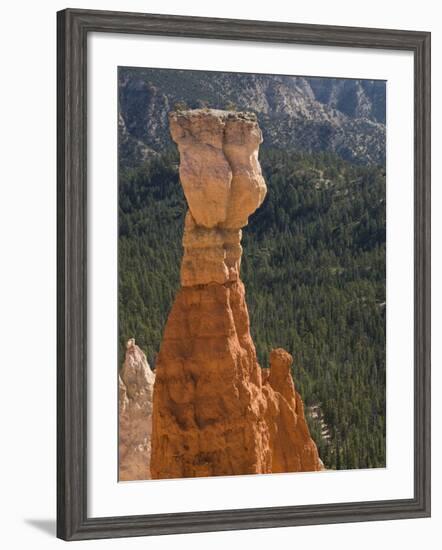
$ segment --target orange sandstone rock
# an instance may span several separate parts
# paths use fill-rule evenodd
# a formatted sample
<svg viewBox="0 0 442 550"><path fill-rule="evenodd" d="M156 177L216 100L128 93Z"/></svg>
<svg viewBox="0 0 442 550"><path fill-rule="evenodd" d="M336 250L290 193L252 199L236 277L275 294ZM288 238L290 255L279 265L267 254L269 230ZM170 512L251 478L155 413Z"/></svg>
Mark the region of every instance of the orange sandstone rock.
<svg viewBox="0 0 442 550"><path fill-rule="evenodd" d="M270 372L262 371L257 361L255 347L252 340L244 287L239 277L241 253L241 227L247 224L248 217L262 203L266 190L258 160L258 148L262 139L255 115L211 110L197 110L170 114L171 134L179 147L181 159L180 176L189 206L183 238L184 254L181 272L182 287L178 292L166 325L156 367L156 378L154 387L151 474L155 479L243 474L321 470L321 462L305 421L302 400L296 392L290 372L292 357L282 349L272 350Z"/></svg>
<svg viewBox="0 0 442 550"><path fill-rule="evenodd" d="M256 360L255 349L249 333L249 321L244 299L244 287L240 281L223 285L211 284L200 287L185 287L179 291L168 320L157 362L154 395L152 458L151 467L153 478L173 478L271 472L271 455L269 447L269 433L265 419L266 401L261 389L261 370Z"/></svg>
<svg viewBox="0 0 442 550"><path fill-rule="evenodd" d="M300 395L296 391L290 370L293 360L292 356L282 348L272 350L270 357L270 373L267 382L274 392L278 405L278 412L274 418L270 420L269 425L271 433L272 465L272 472L312 471L324 469L315 444L311 438L304 413L304 406Z"/></svg>

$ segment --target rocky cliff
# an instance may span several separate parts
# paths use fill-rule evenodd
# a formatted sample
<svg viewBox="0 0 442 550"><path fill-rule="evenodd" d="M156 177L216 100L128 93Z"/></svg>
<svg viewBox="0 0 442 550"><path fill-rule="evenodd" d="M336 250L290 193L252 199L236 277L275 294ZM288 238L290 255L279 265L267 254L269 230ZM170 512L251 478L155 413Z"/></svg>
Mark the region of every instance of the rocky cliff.
<svg viewBox="0 0 442 550"><path fill-rule="evenodd" d="M379 81L254 74L120 67L119 72L120 159L122 165L133 165L171 145L168 129L168 114L176 102L185 102L191 109L205 103L212 107L225 107L228 102L235 104L238 109L246 109L256 114L263 132L266 147L309 152L331 152L353 162L382 164L385 160L385 103L386 91L385 82Z"/></svg>
<svg viewBox="0 0 442 550"><path fill-rule="evenodd" d="M145 354L135 343L135 339L130 339L127 344L125 360L119 376L119 481L150 479L151 434L152 430L152 401L155 376L148 365Z"/></svg>
<svg viewBox="0 0 442 550"><path fill-rule="evenodd" d="M241 244L241 228L247 224L248 218L261 204L266 194L266 187L258 160L258 150L262 137L255 114L200 109L169 114L170 134L180 150L180 177L188 205L183 242L184 254L181 270L181 285L166 324L156 366L156 379L154 388L151 473L153 478L171 478L317 470L323 468L315 444L311 438L305 421L302 400L295 390L290 372L292 357L282 349L274 350L270 356L271 371L265 376L257 361L255 347L252 340L244 286L240 278Z"/></svg>

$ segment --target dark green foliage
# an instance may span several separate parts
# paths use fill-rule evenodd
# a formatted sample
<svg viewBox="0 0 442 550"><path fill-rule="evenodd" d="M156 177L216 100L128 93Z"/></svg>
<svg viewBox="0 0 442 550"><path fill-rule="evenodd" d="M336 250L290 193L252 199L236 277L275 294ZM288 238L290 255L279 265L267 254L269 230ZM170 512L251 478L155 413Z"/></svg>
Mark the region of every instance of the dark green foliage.
<svg viewBox="0 0 442 550"><path fill-rule="evenodd" d="M119 252L118 256L119 268L119 362L121 366L124 355L125 343L131 337L136 337L137 342L145 352L152 366L155 361L155 355L158 351L164 325L179 282L179 269L182 253L181 238L185 213L187 208L178 178L178 156L174 151L141 166L140 169L120 172L119 191Z"/></svg>
<svg viewBox="0 0 442 550"><path fill-rule="evenodd" d="M189 108L188 107L187 105L184 101L180 101L180 102L175 103L174 108L175 111L184 111Z"/></svg>
<svg viewBox="0 0 442 550"><path fill-rule="evenodd" d="M295 383L307 406L318 406L323 418L309 418L310 428L327 468L361 468L385 466L385 173L383 168L353 165L328 154L306 155L264 149L259 156L268 187L268 195L262 207L252 216L243 232L243 248L242 277L245 283L251 320L251 328L261 366L267 368L270 349L280 346L291 352L295 359L293 369ZM154 365L166 319L179 283L179 267L182 253L181 242L186 205L178 178L178 156L175 150L152 160L135 170L120 173L119 306L120 336L120 365L126 340L133 336L147 354L149 362Z"/></svg>

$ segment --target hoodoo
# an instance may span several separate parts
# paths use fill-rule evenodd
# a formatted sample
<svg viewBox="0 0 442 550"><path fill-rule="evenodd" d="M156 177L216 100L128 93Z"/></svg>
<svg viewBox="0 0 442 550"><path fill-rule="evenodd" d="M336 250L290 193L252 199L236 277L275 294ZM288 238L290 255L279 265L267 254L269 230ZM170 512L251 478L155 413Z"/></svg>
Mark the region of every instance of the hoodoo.
<svg viewBox="0 0 442 550"><path fill-rule="evenodd" d="M240 278L241 246L241 228L247 225L248 218L262 203L267 191L258 159L258 150L263 138L255 116L251 113L200 109L169 113L170 132L180 151L180 178L189 208L186 216L183 241L184 253L181 269L181 284L166 325L156 364L153 409L151 472L153 479L320 470L322 465L305 420L302 401L295 389L291 374L292 357L282 349L273 350L270 357L270 372L265 374L258 364L254 344L252 340L244 286Z"/></svg>

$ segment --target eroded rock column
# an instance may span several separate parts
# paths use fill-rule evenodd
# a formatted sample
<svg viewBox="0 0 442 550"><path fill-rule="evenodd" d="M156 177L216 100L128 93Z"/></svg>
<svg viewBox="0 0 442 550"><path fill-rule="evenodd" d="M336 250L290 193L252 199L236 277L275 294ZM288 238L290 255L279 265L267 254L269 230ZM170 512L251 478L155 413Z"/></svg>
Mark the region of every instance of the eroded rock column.
<svg viewBox="0 0 442 550"><path fill-rule="evenodd" d="M262 136L255 115L212 110L196 110L169 114L171 134L180 151L180 177L189 208L186 218L183 240L184 254L181 269L181 285L168 319L156 365L156 377L154 394L151 473L153 478L171 478L310 470L321 469L316 447L305 428L301 401L296 394L290 374L290 362L280 357L283 350L275 352L270 373L264 382L252 339L243 283L240 279L241 245L241 228L247 224L249 216L261 205L266 193L266 187L258 160L258 151ZM282 382L289 380L287 387Z"/></svg>

